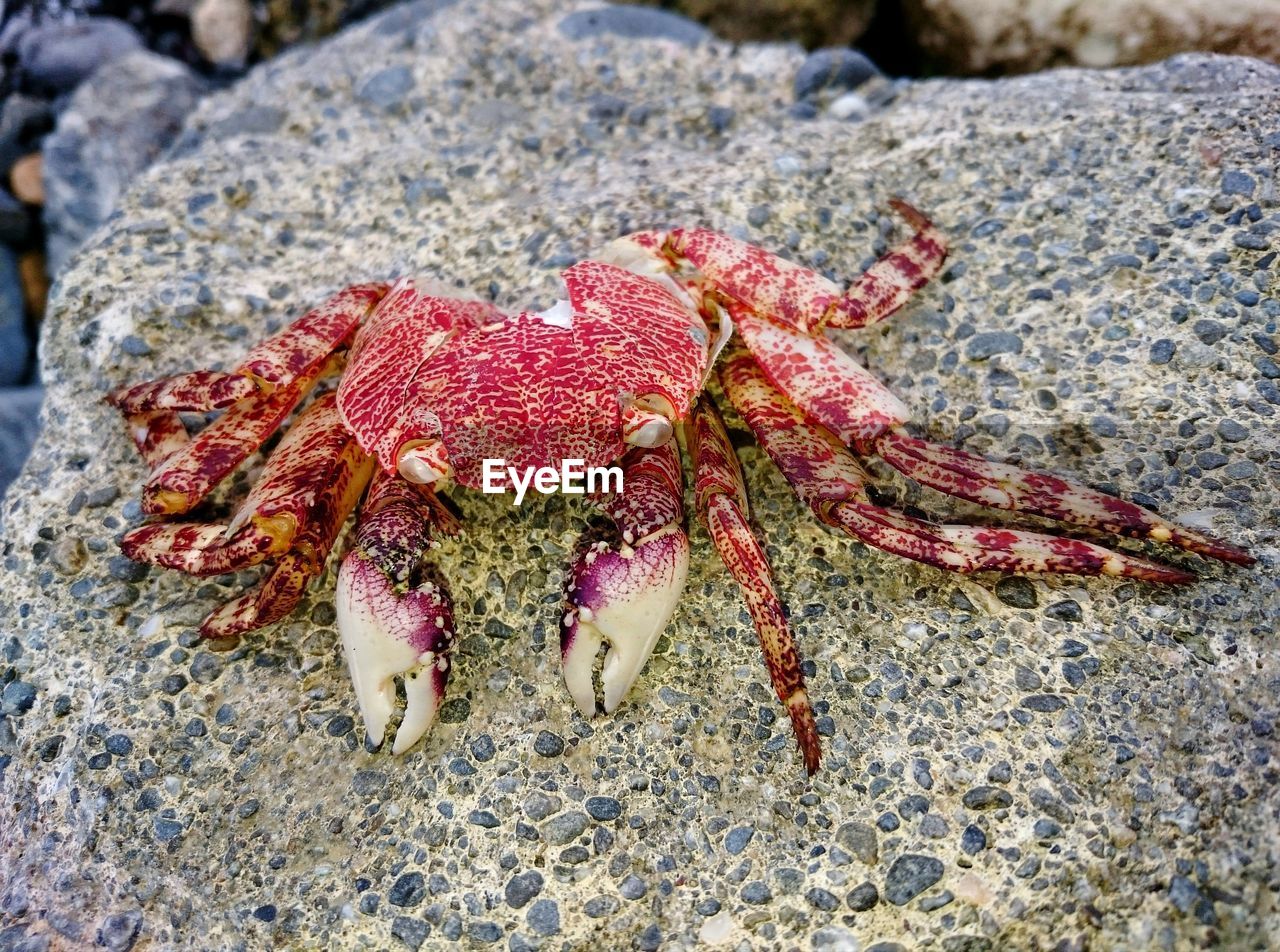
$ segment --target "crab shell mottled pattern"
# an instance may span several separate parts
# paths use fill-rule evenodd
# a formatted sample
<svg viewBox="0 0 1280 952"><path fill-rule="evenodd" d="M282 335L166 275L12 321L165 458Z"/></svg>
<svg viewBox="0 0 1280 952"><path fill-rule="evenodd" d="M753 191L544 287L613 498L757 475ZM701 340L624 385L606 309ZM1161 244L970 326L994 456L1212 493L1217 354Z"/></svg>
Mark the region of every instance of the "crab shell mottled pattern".
<svg viewBox="0 0 1280 952"><path fill-rule="evenodd" d="M707 373L709 332L703 320L664 284L610 264L586 260L563 272L569 306L505 317L489 304L433 297L402 286L387 297L357 335L337 399L344 420L361 445L387 472L395 472L404 447L419 441L442 440L459 484L481 488L483 460L492 458L521 469L563 459L583 459L585 466L604 466L624 453L621 420L623 406L634 398L660 398L674 409L676 419L686 418Z"/></svg>

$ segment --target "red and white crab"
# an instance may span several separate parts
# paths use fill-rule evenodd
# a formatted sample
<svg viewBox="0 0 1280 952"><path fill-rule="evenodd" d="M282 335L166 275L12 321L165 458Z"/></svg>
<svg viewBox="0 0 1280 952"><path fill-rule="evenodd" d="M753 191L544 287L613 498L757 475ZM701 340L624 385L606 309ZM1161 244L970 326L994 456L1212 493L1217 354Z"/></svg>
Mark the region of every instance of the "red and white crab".
<svg viewBox="0 0 1280 952"><path fill-rule="evenodd" d="M583 714L597 711L595 667L601 645L607 645L600 675L604 711L613 711L629 691L678 603L689 562L677 428L686 430L698 514L746 598L777 695L789 712L808 772L816 771L821 753L799 659L764 551L751 530L743 478L720 417L704 387L714 366L726 395L799 496L822 522L879 548L953 571L1000 570L1122 575L1165 584L1189 582L1191 574L1082 541L1031 532L930 522L873 504L859 458L875 455L922 484L988 506L1029 512L1120 535L1149 539L1241 565L1254 561L1243 551L1103 493L910 436L906 406L824 333L826 328L857 328L885 319L938 271L946 254L944 238L921 213L899 200L891 204L914 227L914 234L846 288L760 248L699 228L632 234L563 273L568 299L543 312L504 315L489 304L420 294L409 282L352 286L258 346L230 372L196 371L119 389L107 398L127 416L133 437L152 471L141 496L143 512L158 518L125 534L121 544L128 557L204 577L274 562L261 585L215 610L202 624L203 634L224 640L285 617L323 566L348 516L364 500L351 547L337 575L336 616L368 733L380 740L396 708L396 679L401 677L407 703L392 749L402 753L427 731L445 690L455 635L450 603L425 558L434 534L458 531L454 518L435 492L449 482L479 489L483 459L501 459L518 468L554 465L565 459L622 467L625 490L597 498L616 529L610 538L582 546L570 571L561 628L563 675ZM278 428L319 383L337 375L339 381L299 412L228 525L180 520ZM191 437L178 413L219 410L222 415Z"/></svg>

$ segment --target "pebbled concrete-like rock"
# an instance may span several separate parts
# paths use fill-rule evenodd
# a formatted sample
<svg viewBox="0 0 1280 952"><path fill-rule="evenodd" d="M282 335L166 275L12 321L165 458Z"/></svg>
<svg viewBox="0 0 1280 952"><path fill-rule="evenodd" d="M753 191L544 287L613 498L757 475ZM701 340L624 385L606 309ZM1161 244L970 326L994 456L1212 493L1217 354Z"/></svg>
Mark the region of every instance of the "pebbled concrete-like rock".
<svg viewBox="0 0 1280 952"><path fill-rule="evenodd" d="M804 57L790 49L611 31L608 10L571 40L551 2L494 2L434 12L428 3L398 8L323 45L286 54L200 106L172 155L146 173L61 278L45 328L46 433L4 504L0 647L0 934L11 947L430 947L585 948L628 936L639 947L847 948L886 940L939 947L1263 945L1273 933L1277 871L1276 614L1277 411L1275 154L1280 70L1250 61L1197 56L1138 71L908 85L862 124L797 118L791 96ZM693 577L680 612L629 700L614 718L582 721L559 680L555 645L562 565L586 512L560 497L515 511L504 498L458 495L469 531L437 553L453 587L463 639L442 723L403 759L364 750L323 584L290 620L222 655L201 647L194 625L246 579L194 580L129 564L114 547L145 473L100 395L117 382L236 359L254 340L345 283L400 274L424 275L513 307L551 303L558 269L623 231L666 222L705 222L849 277L885 246L884 201L899 193L933 212L954 243L949 271L890 323L844 339L912 406L927 433L1114 487L1249 545L1264 561L1251 571L1204 565L1197 585L1169 591L1097 579L965 580L882 555L817 528L755 449L743 449L755 510L806 657L827 759L808 784L766 680L738 593L695 528ZM896 500L973 519L978 511L889 483ZM1020 346L969 347L990 334L1016 335Z"/></svg>

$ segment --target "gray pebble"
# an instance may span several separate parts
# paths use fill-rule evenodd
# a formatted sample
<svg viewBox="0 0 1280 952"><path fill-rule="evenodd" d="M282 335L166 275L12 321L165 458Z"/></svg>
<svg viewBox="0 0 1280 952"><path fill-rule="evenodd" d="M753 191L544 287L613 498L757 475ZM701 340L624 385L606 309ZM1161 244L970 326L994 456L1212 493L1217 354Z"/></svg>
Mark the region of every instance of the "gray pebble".
<svg viewBox="0 0 1280 952"><path fill-rule="evenodd" d="M604 796L594 796L588 798L585 803L586 812L594 819L600 821L608 821L617 819L621 815L622 809L620 802L616 798Z"/></svg>
<svg viewBox="0 0 1280 952"><path fill-rule="evenodd" d="M880 70L864 55L856 50L839 47L815 50L808 56L797 71L793 84L793 93L796 100L803 100L825 89L852 90L874 77L880 75Z"/></svg>
<svg viewBox="0 0 1280 952"><path fill-rule="evenodd" d="M162 842L167 842L179 836L183 831L181 823L171 819L161 817L157 817L154 822L154 830L156 838Z"/></svg>
<svg viewBox="0 0 1280 952"><path fill-rule="evenodd" d="M936 883L942 878L944 867L941 861L931 856L916 854L904 854L896 859L886 875L884 894L886 900L896 905L902 905Z"/></svg>
<svg viewBox="0 0 1280 952"><path fill-rule="evenodd" d="M619 5L611 5L596 9L577 11L562 18L558 25L559 32L573 41L613 35L624 39L659 39L672 40L687 46L695 46L712 38L710 31L691 20L679 15L662 10Z"/></svg>
<svg viewBox="0 0 1280 952"><path fill-rule="evenodd" d="M537 936L550 936L559 932L561 927L559 907L554 900L543 898L534 902L525 918L529 927Z"/></svg>
<svg viewBox="0 0 1280 952"><path fill-rule="evenodd" d="M598 919L613 915L620 907L618 900L612 896L596 896L584 903L583 910L588 917ZM644 895L642 890L640 895Z"/></svg>
<svg viewBox="0 0 1280 952"><path fill-rule="evenodd" d="M583 833L588 826L589 820L586 814L580 811L570 811L553 818L546 823L545 832L548 842L552 845L565 845Z"/></svg>
<svg viewBox="0 0 1280 952"><path fill-rule="evenodd" d="M1038 606L1038 598L1035 586L1030 580L1020 576L1008 576L999 580L995 587L995 595L1004 603L1014 608L1032 609Z"/></svg>
<svg viewBox="0 0 1280 952"><path fill-rule="evenodd" d="M1232 419L1224 419L1219 422L1217 430L1219 436L1226 442L1233 443L1243 441L1249 437L1249 430L1245 427Z"/></svg>
<svg viewBox="0 0 1280 952"><path fill-rule="evenodd" d="M846 904L855 911L864 911L873 907L879 902L879 893L877 887L869 881L863 883L851 890L846 899Z"/></svg>
<svg viewBox="0 0 1280 952"><path fill-rule="evenodd" d="M0 709L3 713L21 715L30 710L34 703L37 691L34 685L21 681L12 681L4 687L3 693L0 697Z"/></svg>
<svg viewBox="0 0 1280 952"><path fill-rule="evenodd" d="M964 830L961 837L960 846L963 852L973 855L987 847L987 839L983 829L971 823Z"/></svg>
<svg viewBox="0 0 1280 952"><path fill-rule="evenodd" d="M406 916L397 916L392 920L391 929L391 935L411 949L419 949L430 934L431 925L423 920Z"/></svg>
<svg viewBox="0 0 1280 952"><path fill-rule="evenodd" d="M642 898L647 892L647 887L643 880L633 874L629 874L622 882L619 887L619 891L623 898L633 901Z"/></svg>
<svg viewBox="0 0 1280 952"><path fill-rule="evenodd" d="M1236 194L1248 197L1253 195L1255 188L1254 180L1250 175L1238 170L1227 170L1223 172L1221 183L1221 192L1225 194Z"/></svg>
<svg viewBox="0 0 1280 952"><path fill-rule="evenodd" d="M544 879L541 873L535 870L530 870L512 877L508 882L504 891L504 898L507 904L513 908L518 909L526 905L540 893L544 884Z"/></svg>
<svg viewBox="0 0 1280 952"><path fill-rule="evenodd" d="M1162 338L1155 341L1152 345L1149 351L1149 362L1155 365L1164 365L1169 363L1175 353L1176 345L1172 340L1166 338Z"/></svg>
<svg viewBox="0 0 1280 952"><path fill-rule="evenodd" d="M753 827L736 827L728 832L725 837L724 843L726 851L733 856L742 852L753 838L755 831Z"/></svg>
<svg viewBox="0 0 1280 952"><path fill-rule="evenodd" d="M398 108L415 85L412 73L405 65L387 67L375 73L363 84L358 93L358 98L378 108L388 111Z"/></svg>
<svg viewBox="0 0 1280 952"><path fill-rule="evenodd" d="M491 944L500 940L503 933L501 927L496 923L484 921L470 923L467 929L467 935L473 941L483 944Z"/></svg>
<svg viewBox="0 0 1280 952"><path fill-rule="evenodd" d="M426 887L423 875L419 872L415 871L403 874L395 881L388 893L388 901L393 905L406 908L417 906L426 895Z"/></svg>
<svg viewBox="0 0 1280 952"><path fill-rule="evenodd" d="M544 757L557 757L563 753L565 744L563 739L555 733L545 730L540 730L535 739L534 748L535 752Z"/></svg>
<svg viewBox="0 0 1280 952"><path fill-rule="evenodd" d="M806 891L806 897L810 904L821 911L828 912L833 911L838 908L839 902L838 898L826 889L816 887Z"/></svg>
<svg viewBox="0 0 1280 952"><path fill-rule="evenodd" d="M984 360L996 355L1006 353L1022 353L1022 340L1017 334L1006 331L989 331L976 334L967 342L965 350L966 357L971 360Z"/></svg>
<svg viewBox="0 0 1280 952"><path fill-rule="evenodd" d="M754 905L760 905L772 901L773 895L767 884L762 881L756 880L744 885L740 893L744 902Z"/></svg>
<svg viewBox="0 0 1280 952"><path fill-rule="evenodd" d="M1012 804L1012 796L1006 791L998 787L984 785L970 789L963 795L962 802L966 808L979 810L1005 808Z"/></svg>
<svg viewBox="0 0 1280 952"><path fill-rule="evenodd" d="M1204 344L1210 346L1225 338L1227 334L1227 328L1219 322L1207 319L1202 319L1195 322L1193 326L1193 330L1198 339Z"/></svg>
<svg viewBox="0 0 1280 952"><path fill-rule="evenodd" d="M133 948L141 931L144 920L142 913L137 911L128 911L111 915L103 920L97 931L96 942L111 952L126 952Z"/></svg>
<svg viewBox="0 0 1280 952"><path fill-rule="evenodd" d="M851 822L840 825L836 833L836 841L867 866L875 865L878 861L878 839L875 829L868 824L859 822Z"/></svg>
<svg viewBox="0 0 1280 952"><path fill-rule="evenodd" d="M1037 694L1024 697L1020 704L1022 708L1042 713L1050 713L1060 710L1066 706L1066 700L1060 696L1049 694Z"/></svg>

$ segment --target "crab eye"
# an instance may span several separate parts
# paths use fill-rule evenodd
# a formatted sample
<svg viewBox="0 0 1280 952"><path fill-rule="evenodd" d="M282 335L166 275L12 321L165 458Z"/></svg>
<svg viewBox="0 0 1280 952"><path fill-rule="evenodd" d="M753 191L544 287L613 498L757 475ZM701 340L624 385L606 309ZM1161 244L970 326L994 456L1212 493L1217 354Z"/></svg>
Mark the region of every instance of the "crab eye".
<svg viewBox="0 0 1280 952"><path fill-rule="evenodd" d="M411 444L401 453L397 465L398 472L407 481L423 485L428 485L451 478L453 470L444 443L439 440L428 440Z"/></svg>
<svg viewBox="0 0 1280 952"><path fill-rule="evenodd" d="M645 448L655 448L666 444L672 437L674 429L670 418L673 414L673 410L667 401L657 396L638 397L623 407L621 424L623 441L629 445Z"/></svg>

